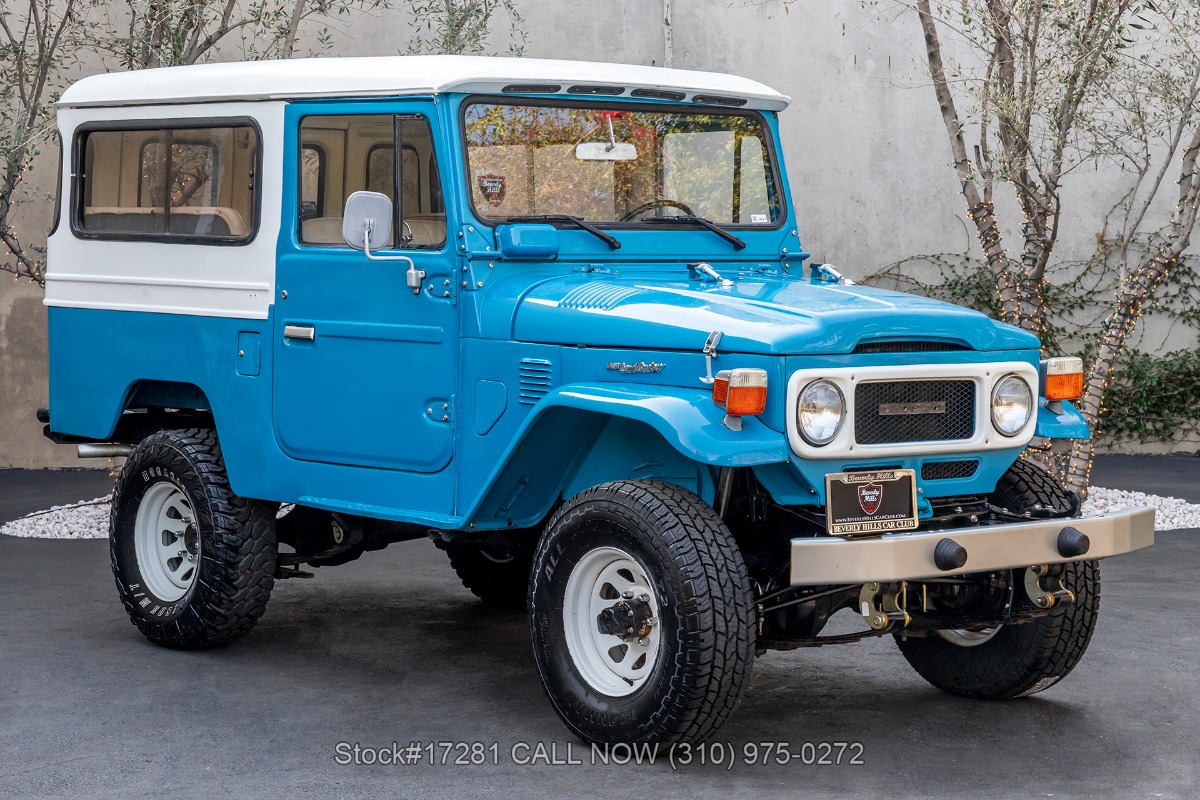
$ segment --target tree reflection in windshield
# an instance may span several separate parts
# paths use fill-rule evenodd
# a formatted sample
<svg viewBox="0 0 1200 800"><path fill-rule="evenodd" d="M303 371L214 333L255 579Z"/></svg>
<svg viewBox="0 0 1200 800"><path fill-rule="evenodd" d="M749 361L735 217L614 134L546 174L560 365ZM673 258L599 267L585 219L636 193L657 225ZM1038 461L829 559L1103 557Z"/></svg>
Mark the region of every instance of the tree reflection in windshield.
<svg viewBox="0 0 1200 800"><path fill-rule="evenodd" d="M614 109L507 103L474 103L467 107L464 117L471 199L478 215L491 221L533 214L571 215L591 222L636 222L644 216L696 215L722 225L771 225L778 219L778 198L764 126L757 116L743 113L700 113L662 109Z"/></svg>

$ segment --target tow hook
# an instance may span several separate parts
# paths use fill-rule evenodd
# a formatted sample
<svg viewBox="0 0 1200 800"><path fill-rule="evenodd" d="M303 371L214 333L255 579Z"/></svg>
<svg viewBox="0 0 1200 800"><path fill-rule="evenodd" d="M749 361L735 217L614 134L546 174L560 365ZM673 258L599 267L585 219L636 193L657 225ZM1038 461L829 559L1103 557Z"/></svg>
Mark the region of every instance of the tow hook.
<svg viewBox="0 0 1200 800"><path fill-rule="evenodd" d="M627 598L618 601L612 606L601 611L597 616L597 630L603 634L616 636L624 641L638 640L640 645L644 643L657 621L649 604L649 595L643 594L635 600Z"/></svg>
<svg viewBox="0 0 1200 800"><path fill-rule="evenodd" d="M906 627L912 620L906 610L907 598L907 581L898 583L882 584L876 582L864 584L860 592L859 603L861 614L868 625L874 630L883 630L896 623L900 627Z"/></svg>
<svg viewBox="0 0 1200 800"><path fill-rule="evenodd" d="M1042 609L1050 609L1060 602L1074 602L1076 598L1073 592L1065 588L1062 582L1062 572L1061 567L1052 573L1049 565L1030 566L1026 569L1024 584L1027 595L1034 605Z"/></svg>

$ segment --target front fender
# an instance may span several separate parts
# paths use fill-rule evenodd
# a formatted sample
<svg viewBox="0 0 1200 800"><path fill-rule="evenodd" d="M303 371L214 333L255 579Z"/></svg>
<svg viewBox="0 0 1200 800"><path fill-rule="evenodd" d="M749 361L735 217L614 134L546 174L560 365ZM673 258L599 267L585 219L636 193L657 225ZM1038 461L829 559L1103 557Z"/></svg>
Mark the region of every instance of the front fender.
<svg viewBox="0 0 1200 800"><path fill-rule="evenodd" d="M576 384L561 387L547 395L535 411L544 411L552 407L567 407L630 419L648 424L680 453L700 463L715 466L751 466L786 461L789 457L786 436L769 428L755 417L744 417L742 431L734 431L723 425L724 412L715 406L708 390L670 387L619 387L602 384Z"/></svg>
<svg viewBox="0 0 1200 800"><path fill-rule="evenodd" d="M742 431L732 431L722 423L724 413L713 404L709 391L671 387L632 387L601 384L567 384L548 393L521 424L511 444L487 480L483 493L464 516L478 527L527 526L542 518L564 492L603 436L608 423L615 419L641 423L658 433L668 450L677 454L677 462L710 467L742 467L788 461L787 437L753 417L744 418ZM643 453L639 460L666 461L654 454L655 443L622 435L624 453ZM606 479L633 478L635 474L618 474ZM621 469L614 460L609 466L620 473Z"/></svg>
<svg viewBox="0 0 1200 800"><path fill-rule="evenodd" d="M1061 401L1062 411L1057 413L1049 409L1043 399L1039 405L1035 436L1047 438L1066 439L1090 439L1091 433L1086 421L1081 413L1069 401Z"/></svg>

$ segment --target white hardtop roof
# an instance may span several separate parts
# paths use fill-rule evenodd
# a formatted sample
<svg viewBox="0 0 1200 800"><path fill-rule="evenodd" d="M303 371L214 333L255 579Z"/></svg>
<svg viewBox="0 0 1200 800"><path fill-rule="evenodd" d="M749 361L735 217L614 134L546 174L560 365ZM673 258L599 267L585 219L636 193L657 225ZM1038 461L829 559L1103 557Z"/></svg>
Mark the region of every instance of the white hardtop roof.
<svg viewBox="0 0 1200 800"><path fill-rule="evenodd" d="M326 97L360 97L435 94L447 92L496 92L515 84L559 84L559 94L568 94L569 86L623 86L626 97L633 88L682 91L689 102L697 94L747 100L744 107L774 110L786 108L789 98L756 81L726 74L622 64L544 59L432 55L414 56L323 58L205 64L96 75L78 81L63 93L57 105L69 107L147 105L234 101L281 100Z"/></svg>

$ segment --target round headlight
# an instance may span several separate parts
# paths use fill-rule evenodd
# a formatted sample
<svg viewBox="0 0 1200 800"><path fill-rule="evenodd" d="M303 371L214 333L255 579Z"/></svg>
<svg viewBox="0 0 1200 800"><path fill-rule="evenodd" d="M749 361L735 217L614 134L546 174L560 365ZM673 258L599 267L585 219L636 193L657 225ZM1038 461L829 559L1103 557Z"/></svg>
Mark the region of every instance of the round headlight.
<svg viewBox="0 0 1200 800"><path fill-rule="evenodd" d="M826 445L836 437L844 420L845 406L843 394L837 386L828 380L820 379L806 385L800 393L797 406L797 420L799 431L806 442L816 446Z"/></svg>
<svg viewBox="0 0 1200 800"><path fill-rule="evenodd" d="M1010 374L998 381L992 391L991 406L991 417L993 425L998 432L1005 436L1015 436L1025 427L1031 416L1033 405L1033 397L1029 384L1016 374Z"/></svg>

